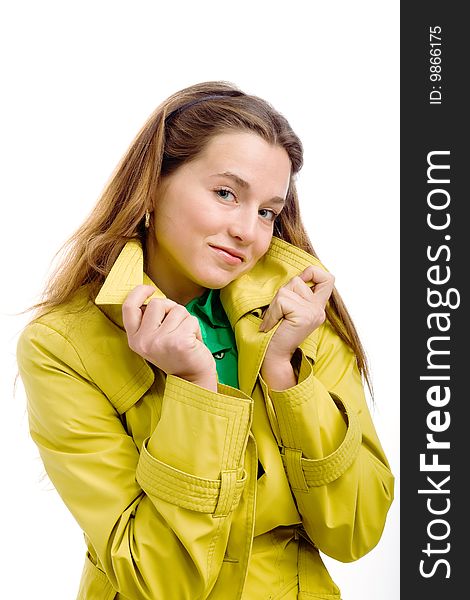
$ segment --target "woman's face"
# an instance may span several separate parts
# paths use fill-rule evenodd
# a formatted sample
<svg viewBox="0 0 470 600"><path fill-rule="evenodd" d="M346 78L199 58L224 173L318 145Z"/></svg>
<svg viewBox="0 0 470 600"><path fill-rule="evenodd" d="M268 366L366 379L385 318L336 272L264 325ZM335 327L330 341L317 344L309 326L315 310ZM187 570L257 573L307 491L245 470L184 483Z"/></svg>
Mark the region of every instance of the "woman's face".
<svg viewBox="0 0 470 600"><path fill-rule="evenodd" d="M148 239L148 272L155 284L170 298L182 304L202 294L206 288L220 289L251 269L266 252L271 242L275 217L283 208L290 180L291 166L287 152L280 146L270 145L254 133L235 132L216 135L197 159L185 164L163 179L157 191L154 215L154 235Z"/></svg>

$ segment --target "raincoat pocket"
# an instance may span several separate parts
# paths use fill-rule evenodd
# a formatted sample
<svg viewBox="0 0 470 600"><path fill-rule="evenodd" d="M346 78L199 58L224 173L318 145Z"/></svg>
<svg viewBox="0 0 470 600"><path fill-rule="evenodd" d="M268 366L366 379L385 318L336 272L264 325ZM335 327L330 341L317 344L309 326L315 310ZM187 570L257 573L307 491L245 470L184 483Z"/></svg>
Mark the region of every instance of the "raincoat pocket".
<svg viewBox="0 0 470 600"><path fill-rule="evenodd" d="M114 589L111 585L104 572L99 569L92 561L88 553L87 554L80 584L77 600L112 600L117 597L116 591Z"/></svg>
<svg viewBox="0 0 470 600"><path fill-rule="evenodd" d="M341 600L340 591L329 574L325 566L317 549L303 537L300 537L299 542L298 568L299 572L299 591L298 600Z"/></svg>

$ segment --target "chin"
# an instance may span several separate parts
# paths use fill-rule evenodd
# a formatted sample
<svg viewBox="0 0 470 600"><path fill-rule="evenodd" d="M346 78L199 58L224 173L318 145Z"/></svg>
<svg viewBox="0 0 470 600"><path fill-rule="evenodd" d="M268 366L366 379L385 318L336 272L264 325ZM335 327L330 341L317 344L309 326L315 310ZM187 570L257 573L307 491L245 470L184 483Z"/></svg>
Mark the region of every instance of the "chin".
<svg viewBox="0 0 470 600"><path fill-rule="evenodd" d="M223 281L219 279L210 279L203 283L203 287L210 289L222 289L228 285L238 277L234 277L232 278L223 280Z"/></svg>
<svg viewBox="0 0 470 600"><path fill-rule="evenodd" d="M233 281L242 275L242 273L238 273L230 276L228 274L222 275L217 276L217 275L212 276L201 277L198 283L206 288L215 289L221 289L227 286Z"/></svg>

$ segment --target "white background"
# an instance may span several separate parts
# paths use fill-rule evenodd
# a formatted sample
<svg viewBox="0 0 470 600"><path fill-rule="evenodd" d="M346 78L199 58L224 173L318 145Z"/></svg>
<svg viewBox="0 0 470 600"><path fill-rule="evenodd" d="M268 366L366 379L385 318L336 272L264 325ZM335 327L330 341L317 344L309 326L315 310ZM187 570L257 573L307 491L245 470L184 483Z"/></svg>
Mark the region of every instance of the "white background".
<svg viewBox="0 0 470 600"><path fill-rule="evenodd" d="M14 315L36 301L55 252L88 214L116 164L142 124L160 101L176 90L203 80L224 79L268 100L289 119L305 146L305 164L298 181L303 219L321 261L336 275L336 284L351 313L369 357L376 397L373 418L396 477L396 494L381 542L366 557L348 565L325 559L346 600L397 600L399 589L399 2L266 0L150 2L146 1L19 1L2 4L0 19L0 48L2 59L1 135L2 211L1 259L2 263L1 325L2 487L2 588L10 599L75 600L85 550L79 529L44 475L36 449L29 438L24 394L20 383L14 392L16 338L27 317Z"/></svg>

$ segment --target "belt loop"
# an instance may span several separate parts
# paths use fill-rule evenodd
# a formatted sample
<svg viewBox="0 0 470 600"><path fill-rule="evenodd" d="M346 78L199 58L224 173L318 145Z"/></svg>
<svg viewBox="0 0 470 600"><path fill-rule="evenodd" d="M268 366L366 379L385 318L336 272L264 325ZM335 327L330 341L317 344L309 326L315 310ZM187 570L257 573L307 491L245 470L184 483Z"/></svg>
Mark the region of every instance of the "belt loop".
<svg viewBox="0 0 470 600"><path fill-rule="evenodd" d="M236 489L237 474L237 470L225 470L221 472L221 482L219 496L215 511L213 514L214 517L223 517L228 515L232 508L232 506Z"/></svg>
<svg viewBox="0 0 470 600"><path fill-rule="evenodd" d="M285 462L289 481L293 489L304 491L308 491L308 486L304 474L301 460L302 454L302 450L293 449L285 447L284 450Z"/></svg>

